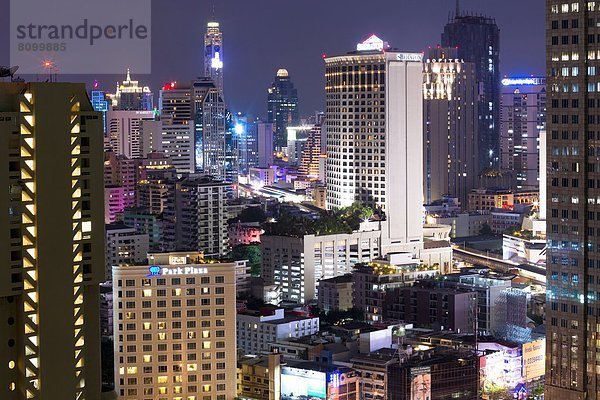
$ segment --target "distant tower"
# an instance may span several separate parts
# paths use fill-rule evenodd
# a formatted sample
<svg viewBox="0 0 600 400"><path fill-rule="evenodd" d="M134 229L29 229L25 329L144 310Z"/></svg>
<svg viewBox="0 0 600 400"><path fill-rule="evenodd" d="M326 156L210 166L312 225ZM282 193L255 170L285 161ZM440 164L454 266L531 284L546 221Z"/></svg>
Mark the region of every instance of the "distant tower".
<svg viewBox="0 0 600 400"><path fill-rule="evenodd" d="M278 151L287 146L287 132L286 130L288 126L298 126L300 121L298 109L298 98L297 89L295 89L287 70L282 68L277 71L275 81L268 89L268 115L267 122L273 124L275 137L274 144Z"/></svg>
<svg viewBox="0 0 600 400"><path fill-rule="evenodd" d="M207 27L207 31L204 38L204 46L205 50L204 57L204 76L212 79L222 97L223 95L223 58L222 45L223 39L218 22L208 22Z"/></svg>
<svg viewBox="0 0 600 400"><path fill-rule="evenodd" d="M458 47L458 57L465 62L474 63L476 76L480 89L480 95L478 103L479 125L479 169L486 169L492 167L497 167L499 159L500 79L499 60L499 30L493 17L467 15L461 12L459 2L456 4L456 14L453 19L446 24L442 37L442 47Z"/></svg>
<svg viewBox="0 0 600 400"><path fill-rule="evenodd" d="M112 101L112 108L115 110L142 111L149 111L153 110L153 94L148 86L140 86L139 81L131 79L131 74L130 69L127 69L126 75L126 79L120 83L117 83L116 92L114 95L109 95Z"/></svg>

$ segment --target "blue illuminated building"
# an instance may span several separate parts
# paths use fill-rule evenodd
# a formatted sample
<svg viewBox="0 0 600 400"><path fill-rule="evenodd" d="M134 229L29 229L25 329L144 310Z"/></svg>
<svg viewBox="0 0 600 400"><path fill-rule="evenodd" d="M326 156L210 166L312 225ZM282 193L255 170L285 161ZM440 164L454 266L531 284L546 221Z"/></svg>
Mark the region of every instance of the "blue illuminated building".
<svg viewBox="0 0 600 400"><path fill-rule="evenodd" d="M258 121L248 122L248 118L242 114L237 114L234 130L237 136L238 143L239 165L239 173L244 175L249 173L249 168L258 167Z"/></svg>
<svg viewBox="0 0 600 400"><path fill-rule="evenodd" d="M224 157L225 181L233 183L237 183L238 179L238 143L239 135L236 133L240 131L241 124L238 121L238 117L233 115L230 111L226 111L225 152Z"/></svg>
<svg viewBox="0 0 600 400"><path fill-rule="evenodd" d="M103 118L103 130L106 135L106 113L108 110L108 102L107 97L105 92L101 90L92 90L90 94L92 106L95 111L102 112Z"/></svg>

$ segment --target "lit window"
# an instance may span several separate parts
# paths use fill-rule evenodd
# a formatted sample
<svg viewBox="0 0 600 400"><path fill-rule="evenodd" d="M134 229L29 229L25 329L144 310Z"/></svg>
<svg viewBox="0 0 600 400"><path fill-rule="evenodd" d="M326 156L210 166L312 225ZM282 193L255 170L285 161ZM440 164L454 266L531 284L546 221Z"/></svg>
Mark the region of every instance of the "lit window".
<svg viewBox="0 0 600 400"><path fill-rule="evenodd" d="M92 230L92 226L91 221L83 221L82 224L82 232L91 232Z"/></svg>

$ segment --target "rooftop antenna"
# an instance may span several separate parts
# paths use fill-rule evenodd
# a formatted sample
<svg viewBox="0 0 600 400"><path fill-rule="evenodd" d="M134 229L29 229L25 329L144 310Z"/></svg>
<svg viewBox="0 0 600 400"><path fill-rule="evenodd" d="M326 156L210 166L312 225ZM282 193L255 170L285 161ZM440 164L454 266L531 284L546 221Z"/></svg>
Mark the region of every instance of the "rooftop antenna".
<svg viewBox="0 0 600 400"><path fill-rule="evenodd" d="M460 0L456 0L456 5L455 18L461 17L460 16Z"/></svg>
<svg viewBox="0 0 600 400"><path fill-rule="evenodd" d="M213 0L212 5L212 21L215 21L215 4L214 0Z"/></svg>

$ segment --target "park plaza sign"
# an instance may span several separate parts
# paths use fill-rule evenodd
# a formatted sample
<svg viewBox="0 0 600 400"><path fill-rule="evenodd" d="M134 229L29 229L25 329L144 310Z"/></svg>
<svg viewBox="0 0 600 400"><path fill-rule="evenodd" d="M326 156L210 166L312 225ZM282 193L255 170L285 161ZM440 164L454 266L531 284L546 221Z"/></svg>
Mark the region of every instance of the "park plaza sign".
<svg viewBox="0 0 600 400"><path fill-rule="evenodd" d="M192 265L184 266L158 266L154 265L149 267L149 277L156 276L161 276L192 275L199 275L208 273L208 268L204 267L190 266Z"/></svg>

